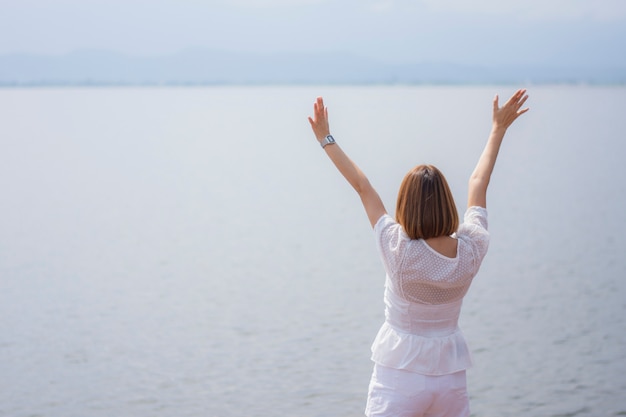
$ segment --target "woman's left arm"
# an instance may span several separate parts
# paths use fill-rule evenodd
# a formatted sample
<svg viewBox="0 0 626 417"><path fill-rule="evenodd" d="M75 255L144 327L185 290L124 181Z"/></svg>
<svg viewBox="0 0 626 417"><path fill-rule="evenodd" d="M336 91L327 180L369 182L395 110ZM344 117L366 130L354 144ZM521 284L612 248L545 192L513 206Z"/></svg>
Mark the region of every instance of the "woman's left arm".
<svg viewBox="0 0 626 417"><path fill-rule="evenodd" d="M385 208L378 194L365 175L359 168L343 151L337 143L325 145L324 149L331 160L339 171L355 190L359 195L366 212L371 225L374 226L381 216L387 213ZM314 105L314 116L308 118L317 140L321 143L330 133L328 118L328 110L324 105L322 97L318 97Z"/></svg>

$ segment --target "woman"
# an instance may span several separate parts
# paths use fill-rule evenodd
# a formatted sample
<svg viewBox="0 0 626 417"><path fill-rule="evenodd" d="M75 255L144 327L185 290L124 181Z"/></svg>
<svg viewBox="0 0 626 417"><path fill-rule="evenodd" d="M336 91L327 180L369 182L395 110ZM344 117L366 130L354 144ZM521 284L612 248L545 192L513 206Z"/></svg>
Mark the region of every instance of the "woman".
<svg viewBox="0 0 626 417"><path fill-rule="evenodd" d="M469 180L467 209L460 225L457 210L446 180L438 169L430 165L419 165L408 172L403 180L398 194L395 219L389 216L378 194L362 171L346 155L330 134L327 109L319 96L314 106L314 115L309 120L316 138L339 171L358 193L375 233L378 248L386 271L385 300L385 320L372 346L374 369L370 383L365 414L369 416L410 417L426 416L457 417L470 415L465 371L471 364L470 354L465 340L457 325L462 301L486 253L489 240L487 228L486 192L501 144L508 127L529 108L521 109L528 97L521 88L500 108L497 94L493 101L492 129L484 149Z"/></svg>

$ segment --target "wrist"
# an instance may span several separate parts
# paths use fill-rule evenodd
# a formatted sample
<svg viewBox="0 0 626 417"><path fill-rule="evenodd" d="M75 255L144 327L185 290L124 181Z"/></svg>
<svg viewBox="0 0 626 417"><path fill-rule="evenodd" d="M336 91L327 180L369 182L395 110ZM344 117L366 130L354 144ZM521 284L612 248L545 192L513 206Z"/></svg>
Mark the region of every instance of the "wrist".
<svg viewBox="0 0 626 417"><path fill-rule="evenodd" d="M322 142L328 135L332 135L331 134L328 130L327 132L316 135L316 140L317 138L318 142Z"/></svg>
<svg viewBox="0 0 626 417"><path fill-rule="evenodd" d="M504 135L507 129L507 127L503 125L497 123L493 123L492 126L492 132Z"/></svg>

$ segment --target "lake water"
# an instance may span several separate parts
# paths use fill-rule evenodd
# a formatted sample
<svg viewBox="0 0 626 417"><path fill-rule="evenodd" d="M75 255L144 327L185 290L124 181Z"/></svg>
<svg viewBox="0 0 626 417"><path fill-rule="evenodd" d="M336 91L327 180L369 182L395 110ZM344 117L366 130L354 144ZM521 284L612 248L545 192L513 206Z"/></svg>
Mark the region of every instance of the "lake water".
<svg viewBox="0 0 626 417"><path fill-rule="evenodd" d="M466 182L489 132L492 95L509 96L515 87L275 87L0 89L0 416L16 417L361 416L370 375L369 346L384 318L382 298L384 275L368 222L356 195L332 166L315 141L306 119L318 94L325 97L335 138L369 176L392 212L401 176L416 163L434 163L444 171L461 208L465 204ZM460 322L472 349L475 365L467 373L474 416L626 416L626 94L625 87L529 86L531 111L516 122L505 139L488 194L491 248L466 300Z"/></svg>

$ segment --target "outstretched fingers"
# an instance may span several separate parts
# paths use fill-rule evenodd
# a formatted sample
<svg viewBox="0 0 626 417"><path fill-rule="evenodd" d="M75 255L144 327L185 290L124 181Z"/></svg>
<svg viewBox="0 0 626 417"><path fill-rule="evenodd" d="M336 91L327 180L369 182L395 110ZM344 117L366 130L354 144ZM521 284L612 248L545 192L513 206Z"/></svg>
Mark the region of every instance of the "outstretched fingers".
<svg viewBox="0 0 626 417"><path fill-rule="evenodd" d="M523 98L526 91L525 89L520 89L515 92L504 105L503 107L506 107L513 106L519 103L522 98Z"/></svg>
<svg viewBox="0 0 626 417"><path fill-rule="evenodd" d="M530 109L527 107L521 110L519 110L524 104L528 98L528 95L524 95L524 96L518 103L518 107L517 105L518 110L518 114L520 115L528 111Z"/></svg>
<svg viewBox="0 0 626 417"><path fill-rule="evenodd" d="M526 89L519 89L512 95L502 107L498 107L498 97L496 94L493 104L493 120L496 125L500 127L507 128L521 115L528 111L530 108L522 108L528 98L526 93Z"/></svg>
<svg viewBox="0 0 626 417"><path fill-rule="evenodd" d="M308 117L309 122L317 138L322 138L329 134L328 119L328 111L324 104L322 97L317 97L316 101L314 102L313 117Z"/></svg>
<svg viewBox="0 0 626 417"><path fill-rule="evenodd" d="M324 106L323 97L319 96L318 98L317 96L316 103L320 108L324 108Z"/></svg>
<svg viewBox="0 0 626 417"><path fill-rule="evenodd" d="M314 107L314 115L313 120L316 121L320 120L322 118L327 114L322 97L317 97L313 107Z"/></svg>
<svg viewBox="0 0 626 417"><path fill-rule="evenodd" d="M317 97L316 101L314 104L314 110L316 115L319 116L323 116L324 112L324 105L323 98L321 97Z"/></svg>
<svg viewBox="0 0 626 417"><path fill-rule="evenodd" d="M528 110L528 108L521 110L520 109L524 104L528 98L528 96L526 93L526 89L521 89L514 93L511 97L505 104L503 108L514 110L518 114L522 114Z"/></svg>

